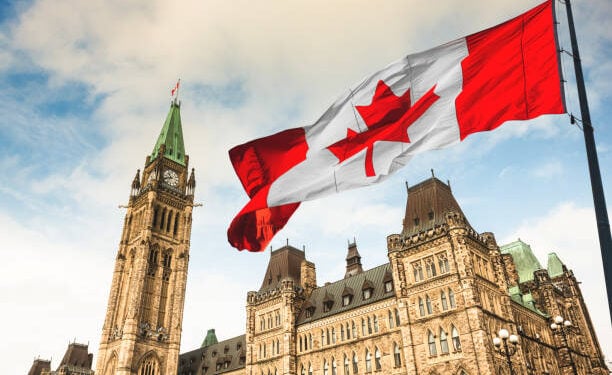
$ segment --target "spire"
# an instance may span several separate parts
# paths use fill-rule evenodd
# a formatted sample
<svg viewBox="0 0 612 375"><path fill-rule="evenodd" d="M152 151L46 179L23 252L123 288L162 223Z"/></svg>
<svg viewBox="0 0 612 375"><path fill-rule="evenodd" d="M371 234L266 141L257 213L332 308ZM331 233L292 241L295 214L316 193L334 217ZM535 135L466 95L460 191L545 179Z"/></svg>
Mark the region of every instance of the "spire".
<svg viewBox="0 0 612 375"><path fill-rule="evenodd" d="M209 329L207 332L207 334L201 346L202 348L212 345L219 343L215 333L215 329Z"/></svg>
<svg viewBox="0 0 612 375"><path fill-rule="evenodd" d="M348 248L348 252L346 258L346 266L345 279L351 276L359 274L363 272L361 261L361 257L359 253L357 247L355 239L352 244L349 241Z"/></svg>
<svg viewBox="0 0 612 375"><path fill-rule="evenodd" d="M172 160L184 166L186 165L184 145L180 112L180 103L176 99L172 101L171 106L163 126L151 155L151 161L155 160L159 154L163 152L163 156L168 159Z"/></svg>

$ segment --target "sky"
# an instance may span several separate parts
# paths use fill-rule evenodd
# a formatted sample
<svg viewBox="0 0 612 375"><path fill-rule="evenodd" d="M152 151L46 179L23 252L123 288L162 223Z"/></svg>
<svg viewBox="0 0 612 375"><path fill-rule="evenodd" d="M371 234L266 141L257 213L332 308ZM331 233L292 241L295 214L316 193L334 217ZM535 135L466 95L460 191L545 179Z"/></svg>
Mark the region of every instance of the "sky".
<svg viewBox="0 0 612 375"><path fill-rule="evenodd" d="M0 342L0 373L26 373L35 358L52 359L52 368L57 367L69 342L89 343L90 352L97 353L124 213L134 175L151 152L170 105L170 90L181 77L181 110L186 152L197 176L196 202L203 204L194 213L181 351L193 350L200 345L208 329L215 328L219 341L245 333L246 292L259 289L270 253L238 252L226 240L227 225L248 200L226 156L231 147L281 130L313 123L337 97L364 77L406 54L421 51L498 24L538 4L527 0L498 0L494 2L440 0L426 4L415 0L363 1L234 1L18 0L0 2L0 236L2 243L0 302L6 339ZM386 236L400 232L406 200L405 182L415 184L434 175L450 182L454 194L472 226L479 232L493 232L500 245L520 239L529 244L543 265L549 252L556 252L578 278L601 345L607 358L612 360L612 335L581 125L570 124L568 115L553 115L526 122L511 122L492 132L472 135L459 145L418 155L387 182L304 203L272 243L273 249L288 244L305 249L307 258L316 264L318 284L343 278L347 241L356 240L366 270L387 262ZM612 34L608 25L612 15L612 4L607 0L576 1L574 13L605 194L612 200L612 131L609 125L612 114ZM568 111L580 118L572 63L567 53L562 62ZM565 12L559 8L559 38L562 48L570 49Z"/></svg>

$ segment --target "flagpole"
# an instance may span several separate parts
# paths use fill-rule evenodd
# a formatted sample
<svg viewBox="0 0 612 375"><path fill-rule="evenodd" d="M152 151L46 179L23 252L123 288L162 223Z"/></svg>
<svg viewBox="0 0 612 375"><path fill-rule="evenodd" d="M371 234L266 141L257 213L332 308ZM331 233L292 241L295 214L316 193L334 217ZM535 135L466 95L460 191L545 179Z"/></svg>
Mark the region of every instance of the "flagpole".
<svg viewBox="0 0 612 375"><path fill-rule="evenodd" d="M601 176L588 104L584 80L571 7L570 0L564 0L566 6L576 80L586 149L595 211L606 285L610 317L612 322L612 240Z"/></svg>

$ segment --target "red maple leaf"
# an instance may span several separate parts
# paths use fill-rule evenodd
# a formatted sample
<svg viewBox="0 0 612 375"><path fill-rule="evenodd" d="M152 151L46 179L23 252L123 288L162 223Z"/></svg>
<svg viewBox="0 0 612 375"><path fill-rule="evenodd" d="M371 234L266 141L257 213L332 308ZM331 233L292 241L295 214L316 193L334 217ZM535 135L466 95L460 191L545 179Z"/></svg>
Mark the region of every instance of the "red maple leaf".
<svg viewBox="0 0 612 375"><path fill-rule="evenodd" d="M440 97L434 93L435 85L412 106L410 100L410 89L399 98L392 91L381 79L377 85L371 104L367 106L355 106L369 129L358 133L349 128L347 132L347 137L327 147L338 159L341 163L366 148L365 164L366 176L371 177L376 175L373 164L373 146L376 141L390 141L411 143L406 130Z"/></svg>

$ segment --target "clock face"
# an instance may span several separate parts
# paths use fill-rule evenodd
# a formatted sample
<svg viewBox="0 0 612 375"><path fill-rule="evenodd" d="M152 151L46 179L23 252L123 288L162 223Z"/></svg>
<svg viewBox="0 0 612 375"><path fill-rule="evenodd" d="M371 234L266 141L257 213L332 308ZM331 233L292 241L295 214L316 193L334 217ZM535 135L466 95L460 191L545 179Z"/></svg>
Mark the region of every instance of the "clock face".
<svg viewBox="0 0 612 375"><path fill-rule="evenodd" d="M165 170L163 174L163 181L169 185L175 187L178 185L179 179L178 181L178 176L176 172L172 170Z"/></svg>

